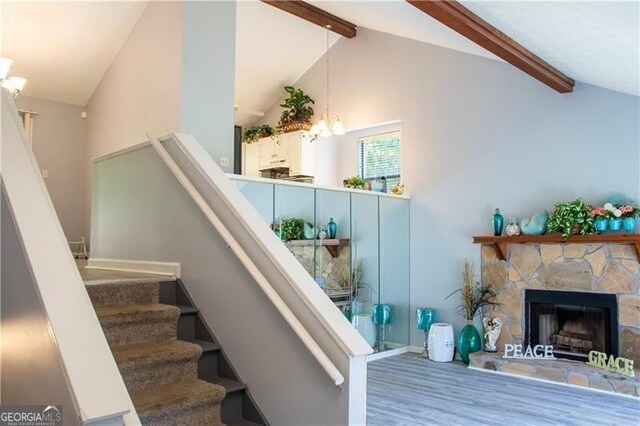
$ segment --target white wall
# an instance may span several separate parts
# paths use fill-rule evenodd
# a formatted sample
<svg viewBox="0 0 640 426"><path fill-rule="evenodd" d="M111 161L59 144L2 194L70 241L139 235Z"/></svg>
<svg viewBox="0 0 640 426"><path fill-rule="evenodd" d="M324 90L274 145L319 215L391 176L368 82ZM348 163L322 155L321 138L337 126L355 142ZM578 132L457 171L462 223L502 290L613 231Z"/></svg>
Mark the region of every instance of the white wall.
<svg viewBox="0 0 640 426"><path fill-rule="evenodd" d="M474 258L478 267L479 247L470 244L472 235L491 233L490 220L494 207L500 207L506 216L525 217L542 208L552 209L554 203L581 196L596 203L605 192L619 191L640 199L639 130L640 98L579 83L572 94L560 94L507 64L362 28L355 39L339 41L331 50L331 111L339 114L347 129L361 128L370 124L401 120L402 132L403 180L411 197L411 306L434 306L440 310L440 319L460 326L464 323L455 314L456 298L443 299L459 285L461 261L466 257ZM325 69L321 59L296 84L311 95L318 105L324 105ZM265 122L276 123L280 108L276 107L265 116ZM417 330L412 330L412 344L421 346L423 337Z"/></svg>
<svg viewBox="0 0 640 426"><path fill-rule="evenodd" d="M46 185L68 241L78 241L81 236L90 237L85 232L85 202L88 188L86 167L86 121L80 117L83 107L26 96L21 96L16 99L16 103L19 109L37 112L33 122L33 143L32 148L41 170L47 170L49 176L45 180Z"/></svg>

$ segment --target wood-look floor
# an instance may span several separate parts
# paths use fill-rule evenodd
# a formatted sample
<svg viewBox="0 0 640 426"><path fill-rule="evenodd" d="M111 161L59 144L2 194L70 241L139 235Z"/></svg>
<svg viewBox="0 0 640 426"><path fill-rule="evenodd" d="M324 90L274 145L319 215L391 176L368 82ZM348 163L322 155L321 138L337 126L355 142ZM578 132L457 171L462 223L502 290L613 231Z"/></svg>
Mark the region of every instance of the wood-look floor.
<svg viewBox="0 0 640 426"><path fill-rule="evenodd" d="M438 363L419 358L414 354L404 354L370 362L368 368L367 420L369 426L414 425L613 425L619 426L640 425L640 400L548 383L468 369L461 363Z"/></svg>

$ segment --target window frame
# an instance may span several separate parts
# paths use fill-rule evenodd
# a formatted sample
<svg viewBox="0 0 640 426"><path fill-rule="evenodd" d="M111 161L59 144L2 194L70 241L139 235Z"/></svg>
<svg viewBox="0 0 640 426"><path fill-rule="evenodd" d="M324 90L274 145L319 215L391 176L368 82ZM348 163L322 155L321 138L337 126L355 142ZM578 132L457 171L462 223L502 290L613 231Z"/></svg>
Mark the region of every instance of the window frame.
<svg viewBox="0 0 640 426"><path fill-rule="evenodd" d="M366 180L372 180L384 178L388 180L397 178L399 183L401 182L402 172L402 142L400 129L397 129L360 137L357 138L357 168L358 176ZM394 135L398 141L398 168L401 173L394 175L390 175L365 177L364 162L364 145L369 142L385 138ZM387 192L391 191L391 186L387 184Z"/></svg>

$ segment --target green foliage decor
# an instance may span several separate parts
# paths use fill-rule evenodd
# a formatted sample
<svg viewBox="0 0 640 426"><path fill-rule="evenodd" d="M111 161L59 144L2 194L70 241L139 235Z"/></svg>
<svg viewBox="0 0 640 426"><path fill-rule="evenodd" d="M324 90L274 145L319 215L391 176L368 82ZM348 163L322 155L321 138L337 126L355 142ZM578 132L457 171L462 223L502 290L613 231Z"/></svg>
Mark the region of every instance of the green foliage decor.
<svg viewBox="0 0 640 426"><path fill-rule="evenodd" d="M367 181L362 178L358 176L352 176L350 177L344 181L344 186L348 188L362 189L366 189L367 183Z"/></svg>
<svg viewBox="0 0 640 426"><path fill-rule="evenodd" d="M573 201L555 204L555 209L548 222L547 229L547 233L561 232L563 237L568 237L573 234L579 233L583 235L595 234L595 229L594 218L590 213L593 208L580 198Z"/></svg>
<svg viewBox="0 0 640 426"><path fill-rule="evenodd" d="M286 218L281 221L279 228L279 235L281 240L285 242L292 240L300 240L303 236L303 232L304 220L295 218Z"/></svg>
<svg viewBox="0 0 640 426"><path fill-rule="evenodd" d="M284 90L290 95L280 106L285 109L282 113L280 118L279 125L281 127L289 123L302 122L310 122L310 121L314 114L314 110L310 105L315 103L315 101L301 90L292 86L284 86Z"/></svg>
<svg viewBox="0 0 640 426"><path fill-rule="evenodd" d="M253 143L258 141L259 139L276 135L276 131L268 124L262 124L264 125L255 126L248 129L244 132L243 139L245 143Z"/></svg>

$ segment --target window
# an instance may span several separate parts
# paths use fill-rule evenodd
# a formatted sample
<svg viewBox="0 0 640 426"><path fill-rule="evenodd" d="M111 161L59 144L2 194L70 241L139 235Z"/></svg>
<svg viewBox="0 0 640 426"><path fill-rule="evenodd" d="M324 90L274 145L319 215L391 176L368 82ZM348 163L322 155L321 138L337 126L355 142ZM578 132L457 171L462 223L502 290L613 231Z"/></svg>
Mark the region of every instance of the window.
<svg viewBox="0 0 640 426"><path fill-rule="evenodd" d="M381 134L363 138L358 140L358 168L360 177L367 179L371 179L386 178L387 184L387 192L390 192L391 188L400 183L400 132L396 131L394 132Z"/></svg>

